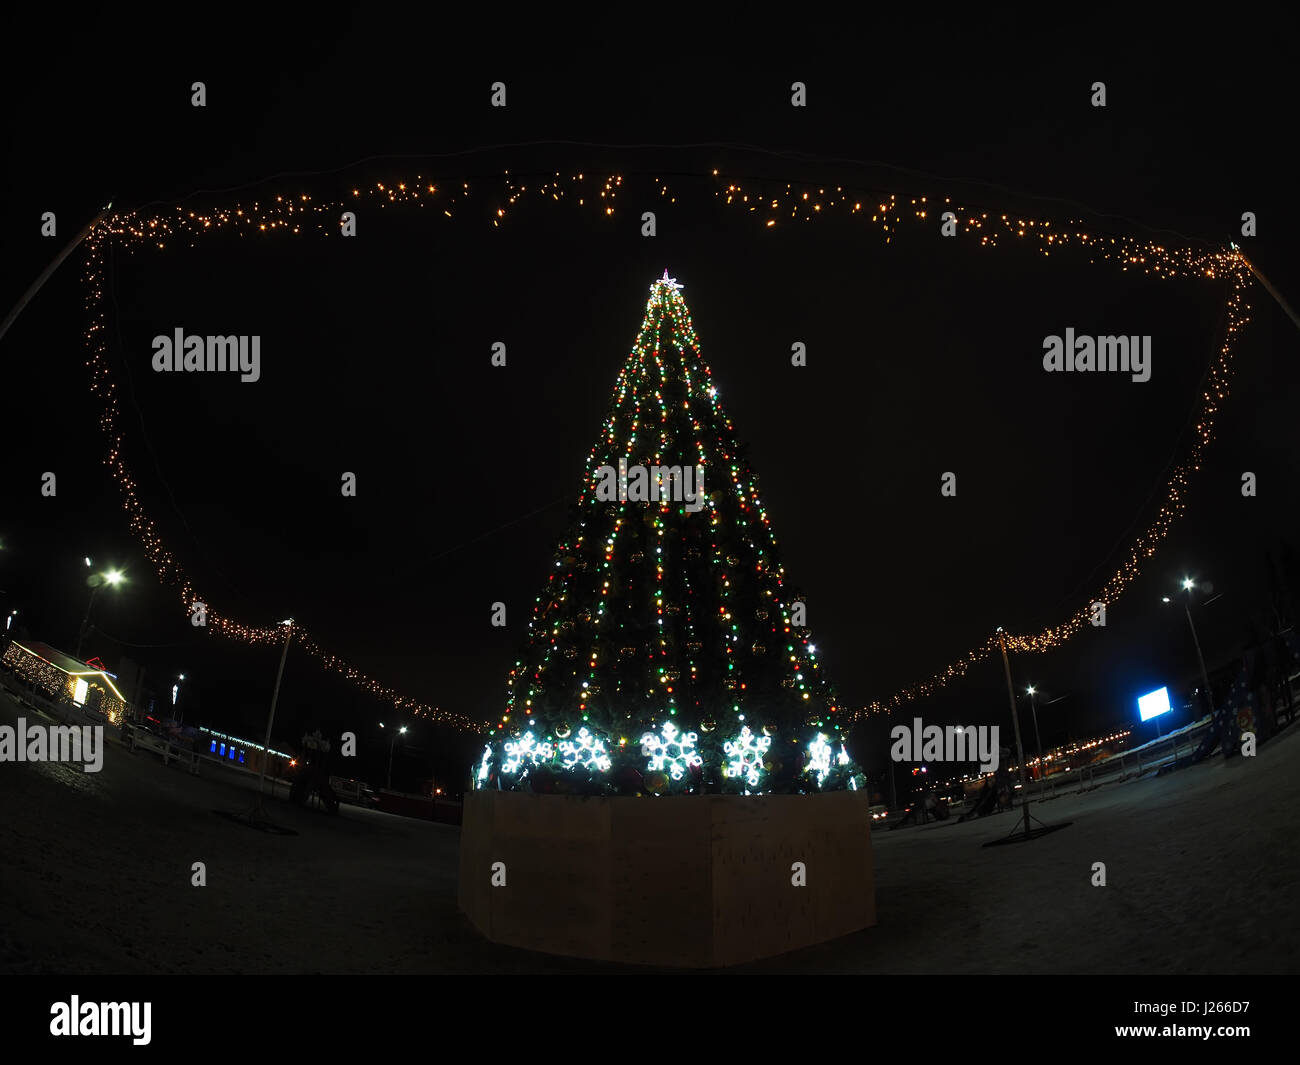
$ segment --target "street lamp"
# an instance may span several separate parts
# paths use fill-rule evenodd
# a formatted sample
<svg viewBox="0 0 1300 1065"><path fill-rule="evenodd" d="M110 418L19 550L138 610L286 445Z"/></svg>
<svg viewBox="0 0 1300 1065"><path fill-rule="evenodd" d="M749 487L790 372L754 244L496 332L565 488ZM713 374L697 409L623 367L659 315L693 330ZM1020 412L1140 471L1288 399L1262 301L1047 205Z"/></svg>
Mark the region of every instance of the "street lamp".
<svg viewBox="0 0 1300 1065"><path fill-rule="evenodd" d="M1036 714L1036 686L1029 685L1026 692L1030 696L1036 742L1038 765L1038 777L1041 785L1044 775L1045 768L1042 755L1041 742Z"/></svg>
<svg viewBox="0 0 1300 1065"><path fill-rule="evenodd" d="M15 609L8 614L6 622L6 632L10 629L12 625L13 619L17 614L19 610Z"/></svg>
<svg viewBox="0 0 1300 1065"><path fill-rule="evenodd" d="M402 726L392 734L392 738L390 742L390 758L388 768L388 782L387 786L390 791L392 787L392 783L391 779L393 758L395 747L395 743L398 736L406 733L408 727ZM384 723L380 722L380 727L385 729Z"/></svg>
<svg viewBox="0 0 1300 1065"><path fill-rule="evenodd" d="M277 623L286 628L281 658L279 664L271 703L263 746L263 753L259 775L257 796L249 818L256 823L261 823L267 820L262 801L262 795L267 764L271 757L270 742L280 687L288 651L293 635L294 619L290 618Z"/></svg>
<svg viewBox="0 0 1300 1065"><path fill-rule="evenodd" d="M1214 709L1209 679L1193 618L1190 612L1190 605L1192 592L1196 585L1195 581L1185 576L1182 582L1182 587L1188 594L1184 604L1185 612L1192 635L1197 654L1203 682L1206 706L1209 714L1213 715ZM1172 600L1166 595L1161 601L1168 603ZM1207 591L1213 590L1211 585L1206 585Z"/></svg>
<svg viewBox="0 0 1300 1065"><path fill-rule="evenodd" d="M118 570L111 570L101 574L92 574L88 581L92 588L87 607L79 633L75 657L80 659L85 636L88 634L91 611L96 596L101 587L107 584L115 587L124 581L124 574ZM87 556L85 560L88 567L92 562Z"/></svg>
<svg viewBox="0 0 1300 1065"><path fill-rule="evenodd" d="M177 675L177 681L173 684L172 691L172 703L174 709L178 702L180 688L180 684L185 681L185 674L181 673ZM183 723L183 709L181 715L180 722Z"/></svg>

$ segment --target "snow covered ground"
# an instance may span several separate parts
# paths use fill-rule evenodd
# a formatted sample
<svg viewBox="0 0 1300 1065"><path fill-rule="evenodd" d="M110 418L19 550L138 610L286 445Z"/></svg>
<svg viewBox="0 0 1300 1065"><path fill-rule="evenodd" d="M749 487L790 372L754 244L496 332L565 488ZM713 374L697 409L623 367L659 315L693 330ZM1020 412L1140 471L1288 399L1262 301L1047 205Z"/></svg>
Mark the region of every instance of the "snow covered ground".
<svg viewBox="0 0 1300 1065"><path fill-rule="evenodd" d="M205 764L198 779L148 753L132 754L111 743L100 774L84 774L79 765L0 763L0 973L379 973L615 971L618 967L532 954L485 943L456 911L458 829L346 806L339 819L274 801L272 817L300 834L280 837L247 829L216 814L250 807L255 778ZM874 835L879 925L866 932L736 971L915 973L1276 973L1297 970L1297 912L1300 727L1291 727L1260 750L1256 759L1216 760L1186 771L1055 799L1031 808L1043 822L1073 821L1071 826L1032 843L982 848L1015 827L1010 813L962 825L949 821ZM0 725L14 725L20 709L0 691ZM191 864L206 862L207 887L191 887ZM1107 887L1091 886L1093 862L1106 863Z"/></svg>

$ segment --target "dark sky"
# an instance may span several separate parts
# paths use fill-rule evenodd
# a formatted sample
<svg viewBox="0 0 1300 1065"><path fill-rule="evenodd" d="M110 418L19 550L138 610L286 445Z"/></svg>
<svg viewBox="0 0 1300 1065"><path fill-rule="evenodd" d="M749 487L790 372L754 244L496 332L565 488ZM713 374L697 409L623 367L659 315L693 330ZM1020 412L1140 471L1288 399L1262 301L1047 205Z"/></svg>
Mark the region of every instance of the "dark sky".
<svg viewBox="0 0 1300 1065"><path fill-rule="evenodd" d="M354 15L323 27L263 21L241 32L179 27L169 37L102 16L56 34L60 63L4 74L7 124L0 305L7 310L62 245L101 205L211 208L303 192L323 201L377 181L469 182L485 194L450 221L435 211L361 208L359 239L211 237L194 246L112 251L107 311L129 461L163 537L220 611L256 625L292 615L360 668L418 698L483 719L499 712L504 684L652 281L666 268L680 281L727 411L757 470L789 576L808 596L811 629L847 705L882 699L955 660L998 625L1023 632L1061 621L1089 600L1159 504L1168 467L1186 452L1200 382L1222 339L1224 284L1156 281L1103 265L938 240L932 227L906 227L895 240L833 218L766 230L714 198L714 168L755 188L820 182L862 194L947 195L997 213L1086 222L1090 230L1210 248L1238 239L1241 211L1256 211L1261 231L1245 251L1297 303L1296 223L1285 199L1296 57L1259 25L1249 44L1130 30L1101 44L1068 23L1024 37L1015 26L887 23L750 37L746 31L601 36L548 25L410 27ZM0 503L0 606L21 608L34 636L71 649L85 601L83 554L127 567L130 583L96 603L100 653L111 666L128 653L159 679L186 670L193 715L259 736L275 672L275 651L199 637L130 537L106 470L84 363L80 257L72 256L0 343L5 456ZM1013 660L1018 685L1033 680L1056 702L1039 714L1046 744L1131 721L1138 692L1192 682L1197 668L1184 617L1159 602L1188 573L1224 594L1197 615L1210 667L1239 651L1248 619L1267 610L1264 555L1297 538L1297 331L1258 286L1232 389L1184 520L1099 629L1050 654ZM1043 374L1042 338L1065 328L1154 336L1153 380ZM150 339L179 325L191 332L262 335L262 381L152 372ZM374 739L385 708L291 653L281 703L285 740L312 715ZM527 200L496 230L488 222L503 169L528 183L557 172L625 175L615 217ZM1000 661L990 660L915 712L936 720L1009 723ZM457 772L472 743L421 723L401 772ZM869 765L883 758L878 727L858 734ZM57 212L60 240L38 235L43 210ZM958 498L940 499L939 474L958 472ZM488 85L506 81L509 107L488 107ZM789 84L807 81L809 107L789 107ZM494 600L510 606L507 630L488 626ZM643 209L658 211L659 236L639 236ZM358 473L358 498L340 498L341 471ZM59 472L57 499L39 497L44 470ZM1259 497L1241 498L1241 471L1258 473ZM494 340L509 345L505 371L487 363ZM189 106L191 81L207 82L208 107ZM790 367L792 342L808 344L808 367ZM1108 107L1088 105L1095 80L1107 83Z"/></svg>

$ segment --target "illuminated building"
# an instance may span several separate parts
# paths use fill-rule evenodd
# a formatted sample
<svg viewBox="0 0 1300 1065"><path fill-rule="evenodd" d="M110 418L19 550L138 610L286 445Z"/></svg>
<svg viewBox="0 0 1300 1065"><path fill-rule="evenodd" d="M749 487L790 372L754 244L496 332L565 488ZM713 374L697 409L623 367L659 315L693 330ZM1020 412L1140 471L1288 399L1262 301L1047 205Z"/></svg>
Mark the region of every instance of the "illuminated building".
<svg viewBox="0 0 1300 1065"><path fill-rule="evenodd" d="M0 663L24 684L43 692L52 699L65 700L88 712L103 714L111 724L120 725L128 707L126 698L115 684L116 675L82 662L72 656L39 642L22 642L15 640L8 646Z"/></svg>

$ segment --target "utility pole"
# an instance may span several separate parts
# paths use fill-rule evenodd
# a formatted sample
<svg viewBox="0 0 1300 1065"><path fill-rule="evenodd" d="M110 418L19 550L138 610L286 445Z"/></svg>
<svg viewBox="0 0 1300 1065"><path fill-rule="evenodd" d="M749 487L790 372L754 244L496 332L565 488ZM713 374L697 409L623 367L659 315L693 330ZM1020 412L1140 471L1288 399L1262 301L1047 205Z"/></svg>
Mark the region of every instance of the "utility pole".
<svg viewBox="0 0 1300 1065"><path fill-rule="evenodd" d="M1232 247L1246 264L1253 275L1273 298L1298 328L1300 328L1300 318L1287 302L1262 273L1248 260L1242 255L1239 247L1233 243Z"/></svg>
<svg viewBox="0 0 1300 1065"><path fill-rule="evenodd" d="M112 207L111 200L58 254L25 292L18 302L0 324L0 340L4 336L25 307L69 254L78 246L109 211Z"/></svg>
<svg viewBox="0 0 1300 1065"><path fill-rule="evenodd" d="M1037 756L1039 770L1038 775L1040 796L1042 790L1041 786L1045 776L1045 766L1043 760L1041 745L1041 739L1036 714L1036 688L1031 684L1027 690L1031 697L1031 707L1035 732Z"/></svg>
<svg viewBox="0 0 1300 1065"><path fill-rule="evenodd" d="M1188 592L1188 600L1185 604L1185 611L1193 637L1203 680L1206 706L1209 714L1213 716L1214 708L1210 684L1199 640L1190 611L1190 601L1191 591L1189 587Z"/></svg>
<svg viewBox="0 0 1300 1065"><path fill-rule="evenodd" d="M1005 635L999 626L998 632L999 640L1006 678L1015 734L1019 764L1019 773L1022 791L1022 806L1024 817L1024 830L1026 838L1031 838L1028 804L1028 789L1026 784L1025 763L1017 706L1005 643Z"/></svg>
<svg viewBox="0 0 1300 1065"><path fill-rule="evenodd" d="M287 626L282 653L277 673L265 736L258 785L258 791L254 809L254 814L262 814L262 795L267 764L272 754L269 747L280 687L289 645L291 641L293 629L293 619L291 618L279 624Z"/></svg>
<svg viewBox="0 0 1300 1065"><path fill-rule="evenodd" d="M92 589L88 602L87 608L78 634L78 638L74 657L80 659L85 638L88 633L90 616L95 598L101 586L100 584L96 584Z"/></svg>

